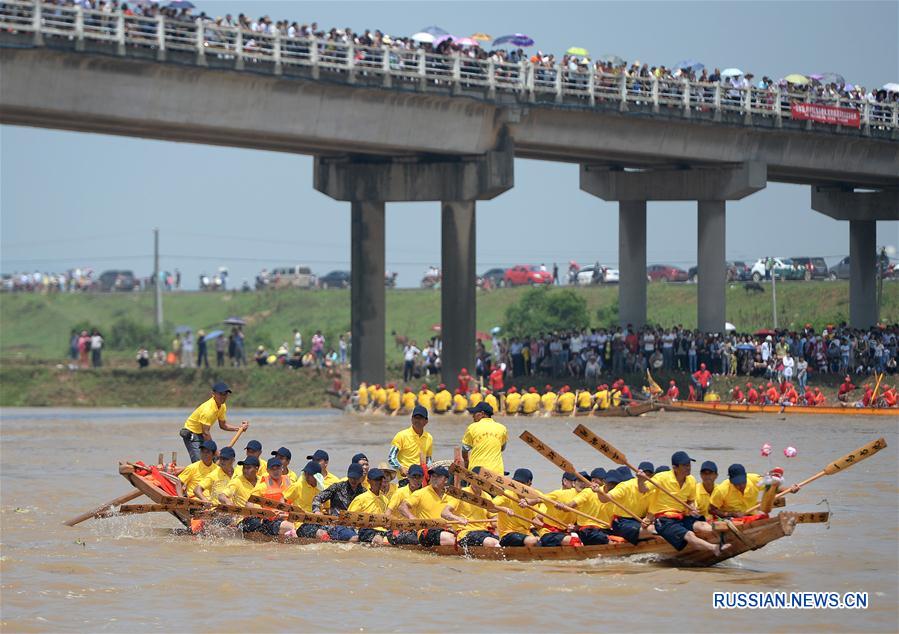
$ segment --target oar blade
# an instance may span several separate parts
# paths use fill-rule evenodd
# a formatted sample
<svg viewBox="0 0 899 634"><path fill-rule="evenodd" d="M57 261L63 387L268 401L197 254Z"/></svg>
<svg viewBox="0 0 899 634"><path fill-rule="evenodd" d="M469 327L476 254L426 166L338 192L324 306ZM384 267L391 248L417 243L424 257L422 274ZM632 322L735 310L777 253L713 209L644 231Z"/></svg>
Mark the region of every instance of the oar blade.
<svg viewBox="0 0 899 634"><path fill-rule="evenodd" d="M887 446L885 438L879 438L848 454L828 465L824 469L826 474L831 475L846 469L871 456L878 452Z"/></svg>
<svg viewBox="0 0 899 634"><path fill-rule="evenodd" d="M602 453L611 460L617 464L624 465L628 464L626 456L609 443L584 426L582 423L575 428L573 433Z"/></svg>
<svg viewBox="0 0 899 634"><path fill-rule="evenodd" d="M523 441L565 472L576 473L576 470L572 463L559 454L528 431L524 431L520 436Z"/></svg>

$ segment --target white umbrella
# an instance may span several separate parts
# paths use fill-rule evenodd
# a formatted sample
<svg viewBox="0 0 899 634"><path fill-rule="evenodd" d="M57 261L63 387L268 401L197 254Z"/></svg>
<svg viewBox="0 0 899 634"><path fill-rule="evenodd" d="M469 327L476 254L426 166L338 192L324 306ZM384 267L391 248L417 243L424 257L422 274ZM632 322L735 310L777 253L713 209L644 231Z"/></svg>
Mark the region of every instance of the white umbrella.
<svg viewBox="0 0 899 634"><path fill-rule="evenodd" d="M411 36L411 40L421 43L433 43L435 39L435 36L429 33L423 32L419 32Z"/></svg>
<svg viewBox="0 0 899 634"><path fill-rule="evenodd" d="M721 77L732 77L741 76L745 74L739 69L735 68L728 68L721 72Z"/></svg>
<svg viewBox="0 0 899 634"><path fill-rule="evenodd" d="M731 323L726 321L725 326L725 331L728 332L736 331L736 327Z"/></svg>
<svg viewBox="0 0 899 634"><path fill-rule="evenodd" d="M899 92L899 83L888 83L884 85L883 85L882 89L886 90L890 92Z"/></svg>

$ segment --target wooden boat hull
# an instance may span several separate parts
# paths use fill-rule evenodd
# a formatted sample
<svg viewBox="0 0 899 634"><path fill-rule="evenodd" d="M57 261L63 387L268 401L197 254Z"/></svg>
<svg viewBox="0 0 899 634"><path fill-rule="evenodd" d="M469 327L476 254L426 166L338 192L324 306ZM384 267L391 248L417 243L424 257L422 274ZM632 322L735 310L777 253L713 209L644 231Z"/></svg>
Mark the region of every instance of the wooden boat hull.
<svg viewBox="0 0 899 634"><path fill-rule="evenodd" d="M701 411L711 411L735 413L805 414L822 415L836 415L899 416L899 408L858 408L850 406L826 406L810 407L804 406L756 405L720 402L698 402L678 401L676 405L678 410L684 411L690 409ZM664 408L665 403L658 403L658 407Z"/></svg>
<svg viewBox="0 0 899 634"><path fill-rule="evenodd" d="M624 417L639 416L656 408L654 403L635 403L634 404L601 410L575 411L572 415L579 417L595 416L600 417ZM497 415L503 417L513 416L537 418L548 417L571 417L572 413L553 412L549 414L541 410L532 414L518 413L514 414L498 413ZM469 417L468 412L458 413L449 411L441 413L437 412L430 412L434 417L446 416L451 417L458 416ZM377 409L375 410L352 410L356 413L393 415L383 410ZM405 416L409 414L401 411L396 415Z"/></svg>

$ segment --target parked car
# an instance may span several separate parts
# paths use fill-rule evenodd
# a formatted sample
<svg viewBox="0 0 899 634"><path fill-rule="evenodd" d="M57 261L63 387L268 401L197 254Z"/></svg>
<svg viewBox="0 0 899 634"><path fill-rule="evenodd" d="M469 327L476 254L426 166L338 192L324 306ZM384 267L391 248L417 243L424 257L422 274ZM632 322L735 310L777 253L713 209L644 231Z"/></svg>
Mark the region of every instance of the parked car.
<svg viewBox="0 0 899 634"><path fill-rule="evenodd" d="M725 263L726 271L726 282L734 282L747 281L751 279L751 273L747 264L742 261L728 261ZM694 266L689 269L688 274L689 281L693 283L698 283L698 266Z"/></svg>
<svg viewBox="0 0 899 634"><path fill-rule="evenodd" d="M674 282L685 282L689 280L687 271L675 266L656 264L647 267L647 277L649 281Z"/></svg>
<svg viewBox="0 0 899 634"><path fill-rule="evenodd" d="M796 265L805 268L804 279L808 280L815 279L828 279L829 273L826 263L822 257L794 257L790 259Z"/></svg>
<svg viewBox="0 0 899 634"><path fill-rule="evenodd" d="M274 268L271 273L272 285L276 288L315 288L317 284L317 279L309 267L298 265L293 266Z"/></svg>
<svg viewBox="0 0 899 634"><path fill-rule="evenodd" d="M509 286L531 284L531 285L548 284L552 284L552 273L548 271L541 271L538 266L524 265L517 265L506 270L503 279L504 285Z"/></svg>
<svg viewBox="0 0 899 634"><path fill-rule="evenodd" d="M323 289L334 288L349 288L351 280L351 275L350 271L334 270L319 278L318 279L319 287Z"/></svg>
<svg viewBox="0 0 899 634"><path fill-rule="evenodd" d="M134 276L133 272L129 270L107 270L102 273L98 280L99 290L103 292L128 291L134 290L137 285L137 281Z"/></svg>
<svg viewBox="0 0 899 634"><path fill-rule="evenodd" d="M493 268L484 272L480 277L481 284L485 280L489 280L492 287L504 286L504 278L506 270L503 268Z"/></svg>
<svg viewBox="0 0 899 634"><path fill-rule="evenodd" d="M805 278L805 268L794 264L792 260L788 258L772 258L774 261L774 273L777 279L788 280L800 280ZM768 258L761 258L754 263L751 269L753 281L759 282L765 279L770 279L766 269L766 263Z"/></svg>
<svg viewBox="0 0 899 634"><path fill-rule="evenodd" d="M845 279L849 279L850 275L850 259L847 255L835 265L829 268L828 272L828 276L830 280ZM890 262L888 258L882 259L883 279L890 279L896 277L897 273L897 268L895 264Z"/></svg>
<svg viewBox="0 0 899 634"><path fill-rule="evenodd" d="M594 275L595 265L587 265L579 269L576 280L576 285L588 285L596 283L603 284L618 283L620 275L619 270L610 268L606 266L600 266L600 273L595 277Z"/></svg>

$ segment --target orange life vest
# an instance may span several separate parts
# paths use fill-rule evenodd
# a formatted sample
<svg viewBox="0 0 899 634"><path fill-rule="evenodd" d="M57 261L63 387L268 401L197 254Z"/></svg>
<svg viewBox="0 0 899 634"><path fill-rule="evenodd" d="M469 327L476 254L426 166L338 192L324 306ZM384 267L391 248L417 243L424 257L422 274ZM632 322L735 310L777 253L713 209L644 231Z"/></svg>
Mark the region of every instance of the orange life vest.
<svg viewBox="0 0 899 634"><path fill-rule="evenodd" d="M290 480L288 476L282 475L280 483L276 483L270 475L263 479L267 489L263 492L262 497L273 502L280 503L285 502L284 493L290 485ZM272 513L271 518L275 518L278 513Z"/></svg>

